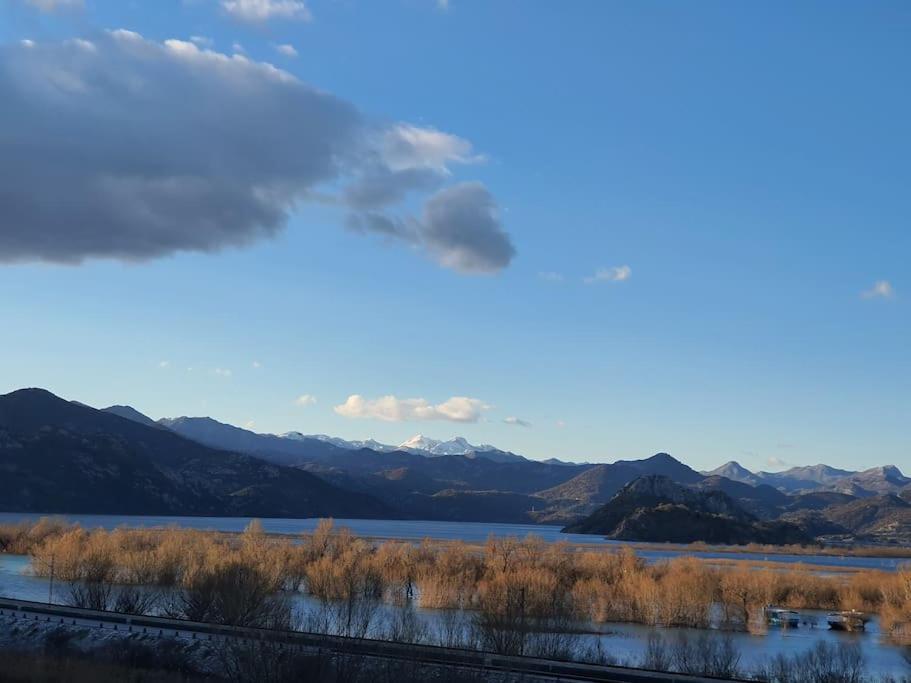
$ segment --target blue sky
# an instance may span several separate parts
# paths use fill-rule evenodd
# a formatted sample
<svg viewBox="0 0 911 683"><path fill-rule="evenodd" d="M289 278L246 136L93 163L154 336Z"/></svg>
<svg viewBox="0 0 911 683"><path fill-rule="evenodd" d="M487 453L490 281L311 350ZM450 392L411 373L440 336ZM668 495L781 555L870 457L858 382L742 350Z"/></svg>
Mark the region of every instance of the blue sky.
<svg viewBox="0 0 911 683"><path fill-rule="evenodd" d="M295 430L398 443L418 431L441 439L458 435L532 456L603 462L667 451L700 469L735 459L754 469L821 462L857 469L890 462L911 470L911 318L909 308L911 101L911 8L906 3L538 2L293 0L269 18L244 16L271 3L162 0L157 2L13 0L0 4L0 88L10 88L31 118L0 114L0 149L29 138L21 166L0 162L0 177L21 181L38 206L64 206L51 220L32 206L0 223L0 391L36 385L93 405L128 403L152 416L203 415L269 432ZM340 175L328 171L285 204L289 217L260 235L256 217L238 223L238 242L182 243L209 204L193 204L192 220L174 222L172 244L153 253L108 254L103 242L125 228L114 219L92 236L73 238L73 208L116 216L121 209L73 204L112 200L112 193L85 196L73 189L84 168L110 179L130 163L172 163L184 173L228 174L217 135L249 136L251 161L230 180L264 179L300 160L304 143L332 133L333 118L314 120L297 100L265 110L278 87L213 103L178 87L177 61L159 64L161 41L194 37L200 51L245 55L249 63L268 62L318 90L315 107L341 101L377 131L421 130L433 144L410 147L422 174L398 203L381 206L395 232L345 227L363 209L339 199L349 178L374 178L373 154L392 167L386 152L361 149ZM135 132L106 136L95 159L95 129L79 127L103 115L111 131L141 113L117 100L119 90L70 94L72 109L56 110L30 80L66 89L58 68L100 89L126 72L140 90L161 79ZM470 211L444 214L464 221L434 222L431 204L452 206L452 189L474 192ZM136 32L150 55L124 62L128 42L105 31L121 28ZM70 40L78 36L96 47L84 73ZM46 113L40 143L30 140L35 111ZM219 69L193 53L180 65ZM206 154L219 162L197 169Z"/></svg>

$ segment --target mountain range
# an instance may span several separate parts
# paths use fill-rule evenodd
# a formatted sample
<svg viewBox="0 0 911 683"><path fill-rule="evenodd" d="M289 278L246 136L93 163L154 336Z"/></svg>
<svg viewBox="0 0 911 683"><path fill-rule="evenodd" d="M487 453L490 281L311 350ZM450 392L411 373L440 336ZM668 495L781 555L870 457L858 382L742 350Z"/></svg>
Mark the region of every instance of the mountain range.
<svg viewBox="0 0 911 683"><path fill-rule="evenodd" d="M371 441L352 442L323 435L257 433L205 417L184 417L155 420L124 404L99 410L29 388L0 397L0 511L81 512L311 517L320 516L562 524L577 530L639 540L664 540L687 537L686 528L703 540L722 539L792 542L796 539L889 542L911 538L911 481L892 465L853 473L824 466L797 468L780 473L752 472L733 462L701 474L664 452L644 459L601 464L536 461L488 445L476 446L459 437L445 443L419 436L394 447ZM709 503L722 499L733 506L721 512Z"/></svg>
<svg viewBox="0 0 911 683"><path fill-rule="evenodd" d="M751 472L736 462L731 461L714 470L702 474L709 476L720 476L735 481L755 486L768 485L790 494L797 494L818 491L830 491L843 493L857 497L868 497L886 494L897 494L911 485L911 478L906 477L896 466L881 466L859 471L842 470L823 464L810 466L794 467L781 472Z"/></svg>

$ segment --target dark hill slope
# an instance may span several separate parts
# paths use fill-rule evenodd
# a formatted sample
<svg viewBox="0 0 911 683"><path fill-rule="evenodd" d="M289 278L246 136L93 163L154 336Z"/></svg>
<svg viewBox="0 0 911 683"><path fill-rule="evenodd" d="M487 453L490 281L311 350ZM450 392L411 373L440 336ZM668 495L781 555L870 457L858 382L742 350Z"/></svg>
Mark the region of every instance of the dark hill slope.
<svg viewBox="0 0 911 683"><path fill-rule="evenodd" d="M719 490L698 491L677 484L665 476L644 476L628 484L607 503L583 521L565 528L566 532L602 534L614 539L687 543L701 541L710 543L741 544L753 542L770 543L806 542L806 536L792 525L774 522L768 523L758 522L755 517L744 510L727 494Z"/></svg>
<svg viewBox="0 0 911 683"><path fill-rule="evenodd" d="M822 513L828 520L849 530L856 535L870 537L882 536L911 538L911 503L895 495L884 495L857 500L846 504L828 508Z"/></svg>
<svg viewBox="0 0 911 683"><path fill-rule="evenodd" d="M626 485L637 478L645 476L664 476L676 482L686 484L695 484L705 479L702 475L665 453L660 453L651 457L640 460L618 461L614 463L594 466L580 473L573 478L557 486L540 491L537 495L549 502L552 508L559 510L559 514L552 514L547 521L578 519L592 513L598 506L607 502Z"/></svg>
<svg viewBox="0 0 911 683"><path fill-rule="evenodd" d="M790 502L790 497L771 486L761 484L757 486L737 481L733 481L725 477L712 475L692 487L702 491L721 491L733 499L748 512L761 519L771 519L779 516L781 508Z"/></svg>
<svg viewBox="0 0 911 683"><path fill-rule="evenodd" d="M384 517L396 514L371 496L344 491L304 471L276 466L246 455L215 450L183 438L175 433L61 399L44 390L27 389L0 396L0 509L18 511L144 514L276 516L303 517L313 516Z"/></svg>
<svg viewBox="0 0 911 683"><path fill-rule="evenodd" d="M158 424L167 428L186 438L216 449L225 450L253 455L278 465L297 466L311 462L331 459L349 451L324 441L309 438L291 439L269 434L260 434L228 424L222 423L208 417L178 417L159 420Z"/></svg>

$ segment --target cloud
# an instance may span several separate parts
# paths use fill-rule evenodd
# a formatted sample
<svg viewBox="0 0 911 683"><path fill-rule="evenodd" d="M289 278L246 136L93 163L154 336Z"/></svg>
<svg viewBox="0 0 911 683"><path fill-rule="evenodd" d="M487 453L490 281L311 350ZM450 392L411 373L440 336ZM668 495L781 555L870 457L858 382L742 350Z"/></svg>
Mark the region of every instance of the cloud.
<svg viewBox="0 0 911 683"><path fill-rule="evenodd" d="M489 406L479 399L464 397L454 397L435 405L422 398L400 399L392 395L383 396L376 399L367 399L360 395L350 395L344 403L335 407L334 411L339 415L349 418L362 418L377 419L390 422L440 420L465 423L473 423L478 421Z"/></svg>
<svg viewBox="0 0 911 683"><path fill-rule="evenodd" d="M558 429L562 429L566 427L566 422L563 420L556 420L555 425Z"/></svg>
<svg viewBox="0 0 911 683"><path fill-rule="evenodd" d="M561 273L549 271L538 272L538 277L544 281L553 282L563 282L564 277Z"/></svg>
<svg viewBox="0 0 911 683"><path fill-rule="evenodd" d="M238 20L249 23L263 23L275 19L310 21L313 17L304 0L221 0L221 8L232 17Z"/></svg>
<svg viewBox="0 0 911 683"><path fill-rule="evenodd" d="M588 284L592 284L600 282L622 282L628 280L631 276L632 271L630 267L625 265L598 269L594 275L584 278L584 282Z"/></svg>
<svg viewBox="0 0 911 683"><path fill-rule="evenodd" d="M61 10L75 10L84 8L84 0L25 0L25 3L45 13L52 13Z"/></svg>
<svg viewBox="0 0 911 683"><path fill-rule="evenodd" d="M869 299L877 298L888 299L892 298L896 295L894 289L890 282L884 280L880 280L875 282L871 288L862 292L861 294L862 298Z"/></svg>
<svg viewBox="0 0 911 683"><path fill-rule="evenodd" d="M256 424L254 420L249 420L244 423L244 429L250 431L254 430Z"/></svg>
<svg viewBox="0 0 911 683"><path fill-rule="evenodd" d="M126 30L115 30L87 40L0 46L0 119L7 144L0 158L0 216L0 263L43 261L74 264L97 258L142 261L182 252L214 252L276 236L299 203L325 198L356 213L348 221L371 233L383 222L395 239L462 273L491 272L507 266L515 251L500 222L494 198L481 183L460 183L437 189L451 177L451 166L477 163L483 160L464 139L430 128L368 120L350 103L308 86L291 74L239 54L225 55L179 39L158 43ZM434 192L417 218L398 218L394 204L412 192Z"/></svg>
<svg viewBox="0 0 911 683"><path fill-rule="evenodd" d="M790 464L782 459L774 456L772 456L767 458L766 462L767 466L775 468L786 468L790 466Z"/></svg>
<svg viewBox="0 0 911 683"><path fill-rule="evenodd" d="M261 369L262 365L259 361L255 360L254 360L251 365L253 369Z"/></svg>
<svg viewBox="0 0 911 683"><path fill-rule="evenodd" d="M298 55L298 53L294 46L289 44L280 44L275 46L275 50L280 54L286 57L292 58L296 58Z"/></svg>
<svg viewBox="0 0 911 683"><path fill-rule="evenodd" d="M190 37L190 41L196 45L202 48L210 48L214 45L214 41L210 38L205 36L194 36L196 35Z"/></svg>
<svg viewBox="0 0 911 683"><path fill-rule="evenodd" d="M242 44L238 42L232 42L232 52L240 54L245 54L246 50Z"/></svg>
<svg viewBox="0 0 911 683"><path fill-rule="evenodd" d="M348 226L357 231L375 233L394 240L400 240L422 249L434 260L444 267L463 273L473 274L494 273L508 266L516 252L510 237L503 229L494 197L481 183L465 182L438 191L426 202L421 216L399 219L380 212L366 212L351 215Z"/></svg>
<svg viewBox="0 0 911 683"><path fill-rule="evenodd" d="M344 189L345 202L357 210L374 210L398 201L412 191L434 189L451 175L451 166L455 164L472 164L483 163L485 157L475 153L470 142L460 137L429 128L421 128L408 124L400 123L372 133L369 148L370 152L362 161L362 166L357 178Z"/></svg>
<svg viewBox="0 0 911 683"><path fill-rule="evenodd" d="M526 421L514 416L509 416L503 419L503 421L506 424L523 427L527 428L532 426L530 422Z"/></svg>
<svg viewBox="0 0 911 683"><path fill-rule="evenodd" d="M304 407L316 404L317 400L315 396L308 394L304 394L295 399L295 404L299 406Z"/></svg>
<svg viewBox="0 0 911 683"><path fill-rule="evenodd" d="M170 367L170 361L166 360L163 360L158 363L158 367L162 369L166 369L166 368Z"/></svg>
<svg viewBox="0 0 911 683"><path fill-rule="evenodd" d="M218 367L220 368L214 368L213 373L216 375L222 377L229 378L233 375L232 370Z"/></svg>

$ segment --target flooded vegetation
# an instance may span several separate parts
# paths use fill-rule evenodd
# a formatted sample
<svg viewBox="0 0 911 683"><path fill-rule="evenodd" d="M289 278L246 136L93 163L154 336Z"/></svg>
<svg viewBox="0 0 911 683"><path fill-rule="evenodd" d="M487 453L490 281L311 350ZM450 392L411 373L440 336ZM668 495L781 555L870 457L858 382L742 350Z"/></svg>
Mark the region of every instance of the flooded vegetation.
<svg viewBox="0 0 911 683"><path fill-rule="evenodd" d="M783 674L809 667L799 656L842 668L846 648L834 648L835 665L825 651L773 653L760 666L742 661L737 635L769 630L768 609L841 611L854 610L877 618L877 627L901 646L904 624L911 620L911 571L834 573L823 574L798 566L757 566L745 561L717 565L687 556L650 564L630 549L586 549L535 538L491 538L487 543L370 541L323 520L312 533L293 538L271 536L255 521L241 534L175 529L87 530L59 520L44 520L0 527L0 550L28 556L30 573L56 581L58 599L75 606L135 613L155 613L195 620L240 625L299 629L356 637L365 636L515 654L616 663L718 675L747 674L785 682L810 679L781 678ZM615 629L650 628L640 651L608 651L599 633ZM825 629L824 617L813 617L813 628Z"/></svg>

